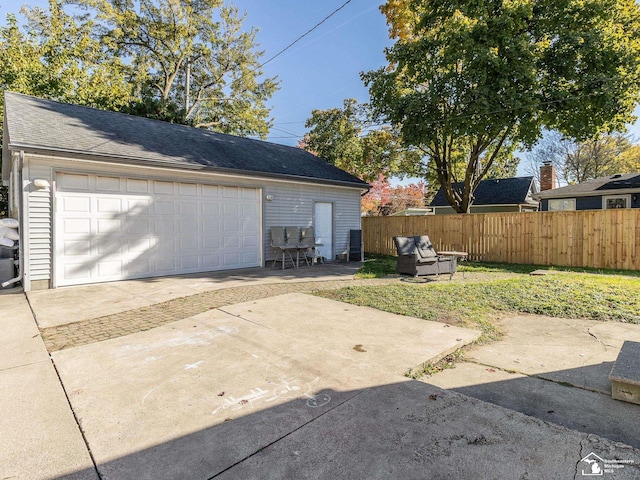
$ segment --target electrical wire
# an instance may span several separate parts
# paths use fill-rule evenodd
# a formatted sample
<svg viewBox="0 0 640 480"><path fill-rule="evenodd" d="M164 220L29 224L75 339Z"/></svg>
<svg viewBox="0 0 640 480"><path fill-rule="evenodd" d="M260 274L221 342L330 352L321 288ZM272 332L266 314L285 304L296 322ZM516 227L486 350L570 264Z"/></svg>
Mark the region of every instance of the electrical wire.
<svg viewBox="0 0 640 480"><path fill-rule="evenodd" d="M324 23L341 10L349 4L353 0L348 0L337 8L315 25L297 38L285 47L279 51L260 65L257 69L261 68L265 65L274 60L296 44L297 43Z"/></svg>

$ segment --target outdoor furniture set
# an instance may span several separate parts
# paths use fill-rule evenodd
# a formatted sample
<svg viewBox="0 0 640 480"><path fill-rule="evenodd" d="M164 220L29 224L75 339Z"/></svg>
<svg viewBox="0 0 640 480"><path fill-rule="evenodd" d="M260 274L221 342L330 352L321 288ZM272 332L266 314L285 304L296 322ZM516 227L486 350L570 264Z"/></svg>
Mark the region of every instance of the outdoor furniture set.
<svg viewBox="0 0 640 480"><path fill-rule="evenodd" d="M282 269L285 269L285 265L288 258L296 269L299 265L301 253L307 265L311 265L315 262L323 262L322 258L317 251L313 227L306 227L289 226L285 227L271 227L271 247L279 251L278 256L274 259L273 266L278 262L282 262ZM294 260L291 253L296 252L296 259Z"/></svg>
<svg viewBox="0 0 640 480"><path fill-rule="evenodd" d="M457 263L459 258L463 259L467 257L467 253L454 251L440 252L436 252L427 235L420 236L397 236L393 238L398 255L397 260L397 269L398 273L411 275L416 277L429 275L450 274L450 280L457 269Z"/></svg>

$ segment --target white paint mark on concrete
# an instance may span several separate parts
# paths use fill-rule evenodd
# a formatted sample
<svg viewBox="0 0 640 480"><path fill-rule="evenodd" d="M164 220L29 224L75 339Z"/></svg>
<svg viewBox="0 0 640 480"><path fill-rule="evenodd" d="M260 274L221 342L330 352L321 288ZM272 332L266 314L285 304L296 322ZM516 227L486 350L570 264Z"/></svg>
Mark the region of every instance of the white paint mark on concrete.
<svg viewBox="0 0 640 480"><path fill-rule="evenodd" d="M195 369L197 369L204 361L202 360L192 364L185 365L184 370Z"/></svg>
<svg viewBox="0 0 640 480"><path fill-rule="evenodd" d="M155 350L170 347L209 345L217 338L238 334L239 330L237 326L220 326L200 332L187 332L179 331L171 338L152 343L143 343L126 345L116 351L116 354L123 355L140 352L149 353Z"/></svg>
<svg viewBox="0 0 640 480"><path fill-rule="evenodd" d="M249 393L241 397L234 397L232 396L225 398L224 403L213 411L212 415L228 409L235 410L239 410L248 405L254 409L257 402L266 404L282 400L290 400L301 397L307 399L306 405L313 408L320 407L330 402L331 398L327 394L315 395L312 393L316 388L321 378L317 377L312 381L305 383L301 386L302 383L294 379L283 379L281 378L276 381L266 381L271 387L276 386L270 392L261 387L256 387L250 390Z"/></svg>

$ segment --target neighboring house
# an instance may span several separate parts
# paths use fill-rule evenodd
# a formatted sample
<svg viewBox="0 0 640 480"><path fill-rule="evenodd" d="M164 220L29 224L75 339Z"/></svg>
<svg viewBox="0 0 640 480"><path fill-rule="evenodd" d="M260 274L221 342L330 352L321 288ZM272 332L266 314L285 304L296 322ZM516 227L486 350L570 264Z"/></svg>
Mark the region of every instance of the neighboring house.
<svg viewBox="0 0 640 480"><path fill-rule="evenodd" d="M544 190L533 197L541 201L541 211L585 210L619 208L640 208L640 172L630 174L617 174L599 178L578 184L563 187Z"/></svg>
<svg viewBox="0 0 640 480"><path fill-rule="evenodd" d="M20 248L24 290L108 281L261 266L276 255L270 244L270 226L313 226L323 245L323 256L331 259L348 251L349 229L360 229L360 195L370 186L361 180L301 149L142 118L5 92L2 179L9 188L10 215L20 220Z"/></svg>
<svg viewBox="0 0 640 480"><path fill-rule="evenodd" d="M538 202L532 198L537 191L537 187L532 176L527 177L516 177L501 179L487 179L480 182L474 194L474 199L470 211L472 213L517 212L530 212L538 210ZM455 210L450 206L441 187L429 206L434 207L436 214L455 214ZM462 188L462 184L456 184L455 187Z"/></svg>
<svg viewBox="0 0 640 480"><path fill-rule="evenodd" d="M415 207L411 207L401 211L393 213L389 216L415 216L432 215L435 213L433 208L429 207L421 208Z"/></svg>

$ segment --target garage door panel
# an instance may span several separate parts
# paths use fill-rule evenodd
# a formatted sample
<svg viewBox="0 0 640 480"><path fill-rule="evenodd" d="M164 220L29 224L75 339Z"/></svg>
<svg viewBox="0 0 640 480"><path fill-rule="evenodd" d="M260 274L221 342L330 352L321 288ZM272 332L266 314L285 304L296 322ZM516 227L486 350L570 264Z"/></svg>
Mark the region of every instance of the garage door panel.
<svg viewBox="0 0 640 480"><path fill-rule="evenodd" d="M174 200L157 200L154 205L154 213L157 215L175 216L177 212L175 202Z"/></svg>
<svg viewBox="0 0 640 480"><path fill-rule="evenodd" d="M222 225L223 227L223 233L232 232L239 232L240 230L240 223L238 219L236 218L225 218Z"/></svg>
<svg viewBox="0 0 640 480"><path fill-rule="evenodd" d="M215 270L219 268L220 266L220 259L219 255L204 255L203 258L203 268L209 270Z"/></svg>
<svg viewBox="0 0 640 480"><path fill-rule="evenodd" d="M57 203L55 223L56 238L55 267L57 285L66 285L254 266L261 265L260 196L256 189L103 176L58 174L56 199Z"/></svg>
<svg viewBox="0 0 640 480"><path fill-rule="evenodd" d="M232 187L224 186L222 191L222 196L225 198L238 198L239 194L239 190L238 187Z"/></svg>
<svg viewBox="0 0 640 480"><path fill-rule="evenodd" d="M205 197L219 197L219 188L218 186L210 185L203 185L202 188L202 196Z"/></svg>
<svg viewBox="0 0 640 480"><path fill-rule="evenodd" d="M199 244L198 239L195 235L190 237L181 237L179 240L180 250L185 253L188 252L195 252L199 251Z"/></svg>
<svg viewBox="0 0 640 480"><path fill-rule="evenodd" d="M154 193L162 195L175 195L175 186L174 182L154 181Z"/></svg>
<svg viewBox="0 0 640 480"><path fill-rule="evenodd" d="M192 216L196 217L198 214L198 204L195 202L180 202L179 207L179 212L181 216Z"/></svg>
<svg viewBox="0 0 640 480"><path fill-rule="evenodd" d="M97 218L97 234L107 234L111 233L119 235L122 230L122 221L118 219L111 219Z"/></svg>
<svg viewBox="0 0 640 480"><path fill-rule="evenodd" d="M90 212L91 206L91 201L90 197L82 196L72 196L66 197L63 201L63 209L67 212L71 213L74 212L82 213L86 213Z"/></svg>
<svg viewBox="0 0 640 480"><path fill-rule="evenodd" d="M138 218L130 219L128 218L123 227L123 233L133 235L150 235L152 230L151 227L151 220L147 218Z"/></svg>
<svg viewBox="0 0 640 480"><path fill-rule="evenodd" d="M83 191L89 190L89 175L68 174L64 174L56 179L59 188L69 191L85 190Z"/></svg>
<svg viewBox="0 0 640 480"><path fill-rule="evenodd" d="M239 213L239 205L235 203L224 203L223 208L222 215L226 217L237 217Z"/></svg>
<svg viewBox="0 0 640 480"><path fill-rule="evenodd" d="M96 179L96 189L99 191L120 192L121 188L121 179L118 177L112 177L98 176Z"/></svg>
<svg viewBox="0 0 640 480"><path fill-rule="evenodd" d="M126 192L131 193L151 193L149 187L149 181L145 180L135 179L126 179Z"/></svg>
<svg viewBox="0 0 640 480"><path fill-rule="evenodd" d="M97 213L104 214L121 214L124 210L123 203L121 199L112 196L110 197L99 197L96 199L97 203L96 208Z"/></svg>
<svg viewBox="0 0 640 480"><path fill-rule="evenodd" d="M180 220L179 225L179 233L181 234L198 235L198 222L197 217L189 220Z"/></svg>
<svg viewBox="0 0 640 480"><path fill-rule="evenodd" d="M250 252L248 253L244 253L243 256L243 263L251 263L258 262L258 255L254 253Z"/></svg>
<svg viewBox="0 0 640 480"><path fill-rule="evenodd" d="M107 261L101 261L97 263L97 275L103 278L118 278L122 275L123 271L123 262L119 260L111 260Z"/></svg>
<svg viewBox="0 0 640 480"><path fill-rule="evenodd" d="M138 254L150 251L154 246L155 242L153 242L148 238L128 238L126 241L126 248L128 253L133 253Z"/></svg>
<svg viewBox="0 0 640 480"><path fill-rule="evenodd" d="M223 263L225 267L229 268L233 268L237 265L241 264L241 260L240 262L241 257L239 253L228 253L223 255Z"/></svg>
<svg viewBox="0 0 640 480"><path fill-rule="evenodd" d="M90 240L65 240L62 247L65 256L90 256Z"/></svg>
<svg viewBox="0 0 640 480"><path fill-rule="evenodd" d="M159 236L168 235L173 235L176 231L176 221L172 216L167 218L157 218L155 221L155 234Z"/></svg>
<svg viewBox="0 0 640 480"><path fill-rule="evenodd" d="M161 256L155 259L156 269L159 273L174 272L177 270L177 266L175 257L165 256Z"/></svg>
<svg viewBox="0 0 640 480"><path fill-rule="evenodd" d="M91 224L90 219L86 218L69 218L65 219L63 224L64 232L68 234L77 234L79 233L89 235L91 231Z"/></svg>

